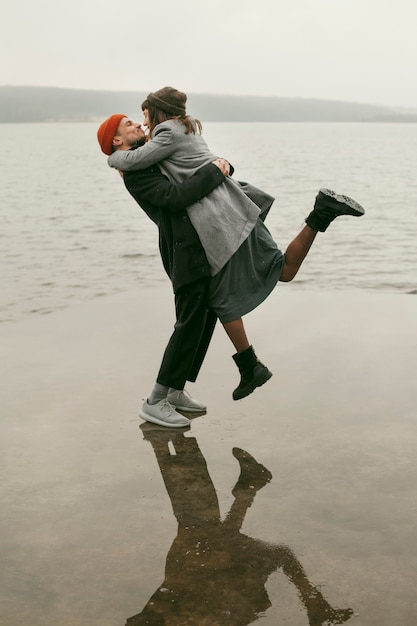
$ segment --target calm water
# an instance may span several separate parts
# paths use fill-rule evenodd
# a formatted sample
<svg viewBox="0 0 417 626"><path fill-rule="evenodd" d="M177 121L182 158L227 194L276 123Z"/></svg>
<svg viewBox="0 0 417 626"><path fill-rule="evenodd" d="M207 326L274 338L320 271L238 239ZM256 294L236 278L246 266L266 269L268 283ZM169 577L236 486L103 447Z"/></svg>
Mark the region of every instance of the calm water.
<svg viewBox="0 0 417 626"><path fill-rule="evenodd" d="M167 280L159 259L156 228L128 195L119 176L109 169L96 141L97 124L1 124L0 129L1 199L1 321L8 322L54 311L82 301ZM266 223L282 250L302 226L304 218L311 209L318 188L325 186L353 196L366 207L367 213L362 219L340 218L327 231L319 236L297 279L290 285L281 285L280 289L358 289L395 292L399 294L417 293L417 124L235 124L207 123L204 127L204 135L212 151L229 159L236 168L235 177L259 185L277 198Z"/></svg>

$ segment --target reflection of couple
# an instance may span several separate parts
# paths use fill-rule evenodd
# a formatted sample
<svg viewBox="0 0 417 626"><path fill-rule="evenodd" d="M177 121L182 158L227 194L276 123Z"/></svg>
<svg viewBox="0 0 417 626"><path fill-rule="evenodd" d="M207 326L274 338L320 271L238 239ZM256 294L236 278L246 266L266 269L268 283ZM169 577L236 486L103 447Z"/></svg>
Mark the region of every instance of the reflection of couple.
<svg viewBox="0 0 417 626"><path fill-rule="evenodd" d="M320 591L310 583L300 563L292 551L286 545L273 545L247 536L240 532L248 508L252 505L257 491L266 485L272 477L269 471L244 450L233 448L233 454L240 464L240 475L232 492L235 499L225 520L221 522L218 498L204 459L195 438L186 436L183 432L163 429L145 423L141 428L154 450L178 525L178 533L172 544L166 559L165 579L152 596L141 613L127 620L126 626L145 625L188 626L223 626L227 624L242 626L250 624L257 620L271 605L265 586L269 576L279 567L295 586L299 597L306 610L310 626L326 626L345 623L353 614L351 609L335 609L330 606ZM176 453L171 454L169 447L170 441Z"/></svg>
<svg viewBox="0 0 417 626"><path fill-rule="evenodd" d="M164 266L172 282L175 295L176 321L173 333L165 351L155 385L140 412L141 418L160 425L180 427L189 425L189 420L178 411L205 411L205 405L191 398L184 390L185 381L195 381L207 350L217 318L221 321L236 351L233 357L240 373L240 382L233 394L233 400L242 399L271 378L272 374L257 358L245 332L242 316L254 309L271 293L278 281L289 282L295 277L318 233L325 231L334 219L342 215L362 216L365 211L354 200L325 189L320 190L305 225L283 253L279 250L263 221L273 201L270 195L246 183L235 182L230 176L229 164L211 153L200 134L201 124L186 114L186 95L169 86L150 94L142 105L151 140L147 142L141 126L122 114L114 114L100 125L98 138L102 151L109 156L109 165L124 171L124 182L129 192L158 227L160 250Z"/></svg>

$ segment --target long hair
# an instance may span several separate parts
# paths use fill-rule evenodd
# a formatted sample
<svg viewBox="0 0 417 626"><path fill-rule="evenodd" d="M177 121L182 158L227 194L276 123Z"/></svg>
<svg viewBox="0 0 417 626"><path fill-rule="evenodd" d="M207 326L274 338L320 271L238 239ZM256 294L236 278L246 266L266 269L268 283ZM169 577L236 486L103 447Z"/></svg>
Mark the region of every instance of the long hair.
<svg viewBox="0 0 417 626"><path fill-rule="evenodd" d="M143 112L146 108L148 110L149 126L149 133L151 134L157 125L169 119L179 120L186 128L185 134L202 134L202 125L200 121L187 115L182 116L169 114L163 111L147 100L145 100L141 106Z"/></svg>

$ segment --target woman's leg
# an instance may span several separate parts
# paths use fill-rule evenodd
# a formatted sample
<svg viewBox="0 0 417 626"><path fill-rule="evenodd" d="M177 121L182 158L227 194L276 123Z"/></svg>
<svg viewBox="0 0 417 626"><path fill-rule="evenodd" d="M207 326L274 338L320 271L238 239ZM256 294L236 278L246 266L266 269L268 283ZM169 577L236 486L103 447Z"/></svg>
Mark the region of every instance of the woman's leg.
<svg viewBox="0 0 417 626"><path fill-rule="evenodd" d="M247 338L242 317L227 323L223 323L226 332L236 349L236 353L233 358L239 370L241 377L239 385L233 392L232 396L234 400L242 399L253 392L256 388L264 384L271 378L272 374L266 366L259 361L254 351Z"/></svg>
<svg viewBox="0 0 417 626"><path fill-rule="evenodd" d="M294 278L308 253L314 241L318 231L314 230L307 225L306 224L300 232L291 242L288 246L285 252L285 263L279 280L282 282L290 282Z"/></svg>
<svg viewBox="0 0 417 626"><path fill-rule="evenodd" d="M223 327L238 353L242 352L250 347L246 334L242 318L240 318L227 323L223 323Z"/></svg>
<svg viewBox="0 0 417 626"><path fill-rule="evenodd" d="M247 337L242 318L241 318L222 324L229 338L236 349L236 353L233 357L239 369L241 376L241 380L239 386L233 391L233 399L240 399L253 392L255 388L264 384L272 375L268 368L259 362ZM306 225L289 245L285 253L285 263L281 274L280 281L285 282L291 281L296 275L301 265L309 251L318 232Z"/></svg>
<svg viewBox="0 0 417 626"><path fill-rule="evenodd" d="M331 190L325 189L321 189L317 195L313 211L309 215L306 219L306 225L289 245L285 253L286 258L280 281L285 282L289 282L295 277L309 250L318 232L324 232L335 218L345 215L359 217L365 214L364 209L354 200L346 196L337 194Z"/></svg>

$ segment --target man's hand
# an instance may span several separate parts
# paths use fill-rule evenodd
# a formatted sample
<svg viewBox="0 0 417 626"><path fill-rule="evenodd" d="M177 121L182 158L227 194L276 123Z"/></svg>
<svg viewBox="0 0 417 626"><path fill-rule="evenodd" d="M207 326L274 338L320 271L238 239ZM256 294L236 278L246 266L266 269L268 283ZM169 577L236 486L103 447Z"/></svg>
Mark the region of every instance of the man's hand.
<svg viewBox="0 0 417 626"><path fill-rule="evenodd" d="M220 169L224 176L229 176L230 172L230 166L229 162L224 159L218 158L217 159L213 161L213 164L217 166Z"/></svg>

